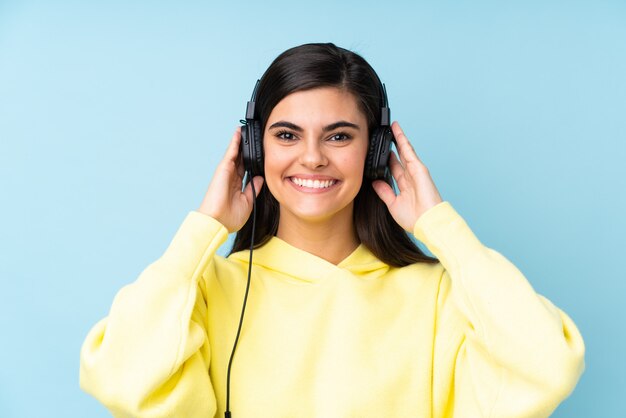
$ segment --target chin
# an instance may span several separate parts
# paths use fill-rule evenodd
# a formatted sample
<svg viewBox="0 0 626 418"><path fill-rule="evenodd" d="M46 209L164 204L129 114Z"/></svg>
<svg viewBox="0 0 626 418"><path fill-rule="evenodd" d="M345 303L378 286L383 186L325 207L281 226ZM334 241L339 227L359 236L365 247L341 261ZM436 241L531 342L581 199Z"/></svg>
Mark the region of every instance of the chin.
<svg viewBox="0 0 626 418"><path fill-rule="evenodd" d="M281 204L281 213L288 211L293 217L303 221L312 223L329 221L335 218L339 218L345 216L347 210L349 213L349 219L351 219L352 208L352 204L342 208L336 207L331 207L320 205L303 204L303 205L296 207L288 208Z"/></svg>

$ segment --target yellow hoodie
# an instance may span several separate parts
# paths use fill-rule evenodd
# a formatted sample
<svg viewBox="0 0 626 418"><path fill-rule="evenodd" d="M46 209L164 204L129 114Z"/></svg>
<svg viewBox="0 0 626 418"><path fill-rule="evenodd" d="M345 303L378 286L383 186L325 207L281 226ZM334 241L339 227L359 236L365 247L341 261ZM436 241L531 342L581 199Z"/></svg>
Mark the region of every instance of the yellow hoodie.
<svg viewBox="0 0 626 418"><path fill-rule="evenodd" d="M442 202L419 217L413 232L441 262L436 264L420 263L401 268L388 267L362 245L337 266L274 237L254 253L251 285L242 331L232 367L230 408L233 418L292 417L343 418L349 417L490 418L546 417L571 393L584 369L584 341L572 320L543 296L537 294L519 270L501 254L482 245L449 202ZM236 333L247 280L248 250L223 258L214 253L227 237L227 230L214 219L197 211L190 211L163 255L143 271L135 282L122 288L115 297L108 317L98 322L88 334L81 350L80 386L101 401L117 417L171 417L198 418L224 417L228 361Z"/></svg>

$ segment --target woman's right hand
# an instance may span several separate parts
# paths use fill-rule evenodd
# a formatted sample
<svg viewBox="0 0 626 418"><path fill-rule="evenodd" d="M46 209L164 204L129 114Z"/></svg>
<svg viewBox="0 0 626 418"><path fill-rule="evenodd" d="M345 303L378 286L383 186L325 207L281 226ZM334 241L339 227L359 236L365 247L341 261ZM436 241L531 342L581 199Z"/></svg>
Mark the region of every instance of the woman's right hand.
<svg viewBox="0 0 626 418"><path fill-rule="evenodd" d="M241 139L241 127L238 127L222 160L219 164L210 183L203 200L197 211L212 217L225 226L230 233L240 230L248 219L252 210L253 198L251 184L247 184L243 193L241 187L244 174L243 161L239 154L239 147ZM263 177L256 175L253 179L256 193L258 195L263 184Z"/></svg>

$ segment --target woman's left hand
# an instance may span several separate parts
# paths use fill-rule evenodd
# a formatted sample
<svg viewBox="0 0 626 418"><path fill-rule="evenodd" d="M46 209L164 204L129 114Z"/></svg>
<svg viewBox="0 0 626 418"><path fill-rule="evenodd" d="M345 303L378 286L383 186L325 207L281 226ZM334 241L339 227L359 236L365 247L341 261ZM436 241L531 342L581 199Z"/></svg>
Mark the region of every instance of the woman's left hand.
<svg viewBox="0 0 626 418"><path fill-rule="evenodd" d="M395 137L400 160L393 151L390 156L390 170L398 186L399 192L397 196L391 186L382 180L376 180L372 182L372 186L380 198L387 206L394 220L405 230L412 233L415 224L420 216L429 209L443 201L433 181L427 168L418 157L408 139L404 134L397 121L394 121L391 126L392 131Z"/></svg>

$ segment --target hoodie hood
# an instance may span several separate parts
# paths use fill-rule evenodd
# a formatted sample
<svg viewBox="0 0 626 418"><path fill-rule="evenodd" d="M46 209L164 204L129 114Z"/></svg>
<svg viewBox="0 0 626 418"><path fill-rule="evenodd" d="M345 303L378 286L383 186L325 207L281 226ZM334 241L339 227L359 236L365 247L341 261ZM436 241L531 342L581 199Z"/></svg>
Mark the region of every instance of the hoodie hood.
<svg viewBox="0 0 626 418"><path fill-rule="evenodd" d="M309 282L316 282L332 275L336 275L340 271L363 277L365 279L373 279L387 272L390 267L375 257L368 248L361 244L346 258L336 265L317 256L291 245L279 238L274 236L263 246L254 250L253 255L253 266L258 266L288 275L299 280ZM245 263L249 262L249 250L244 250L232 254L227 258Z"/></svg>

